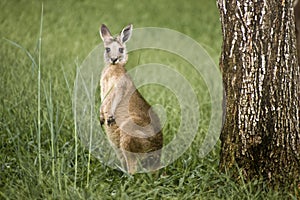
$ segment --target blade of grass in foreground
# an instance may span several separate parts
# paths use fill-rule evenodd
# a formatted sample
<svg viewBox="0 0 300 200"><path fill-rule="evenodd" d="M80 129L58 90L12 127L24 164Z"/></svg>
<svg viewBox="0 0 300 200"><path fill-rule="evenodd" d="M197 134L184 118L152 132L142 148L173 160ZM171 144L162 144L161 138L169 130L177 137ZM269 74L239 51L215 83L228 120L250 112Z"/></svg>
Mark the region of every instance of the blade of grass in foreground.
<svg viewBox="0 0 300 200"><path fill-rule="evenodd" d="M88 161L87 165L88 163L87 170L87 183L86 187L88 188L89 184L90 166L91 154L92 143L93 123L93 117L94 119L93 113L94 109L93 98L88 99L90 100L90 127L89 144L89 148ZM94 91L93 84L93 76L91 76L91 93L92 95Z"/></svg>
<svg viewBox="0 0 300 200"><path fill-rule="evenodd" d="M76 106L77 90L77 81L75 81L74 88L73 106L74 118L74 134L75 150L75 166L74 183L74 189L76 189L77 175L77 161L78 163L77 157L78 153L77 146L77 123ZM79 68L77 62L76 65L76 79L74 80L77 80L79 73Z"/></svg>
<svg viewBox="0 0 300 200"><path fill-rule="evenodd" d="M41 62L42 44L42 36L43 18L43 3L42 5L41 17L40 26L40 30L38 46L38 131L37 135L38 141L38 151L39 169L39 183L41 183L42 177L42 170L41 151Z"/></svg>
<svg viewBox="0 0 300 200"><path fill-rule="evenodd" d="M54 144L55 140L54 131L54 120L53 118L54 114L53 107L52 90L52 85L51 80L50 78L49 88L49 92L48 94L45 85L43 84L45 99L46 97L46 103L47 111L49 119L47 120L51 136L51 152L52 170L52 176L55 177L55 151Z"/></svg>

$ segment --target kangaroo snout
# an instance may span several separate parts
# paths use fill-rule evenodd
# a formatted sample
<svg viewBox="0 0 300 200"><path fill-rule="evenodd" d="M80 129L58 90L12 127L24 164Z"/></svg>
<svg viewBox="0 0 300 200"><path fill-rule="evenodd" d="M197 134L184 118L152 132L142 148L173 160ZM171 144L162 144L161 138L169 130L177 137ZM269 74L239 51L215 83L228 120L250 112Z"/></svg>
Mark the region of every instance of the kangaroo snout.
<svg viewBox="0 0 300 200"><path fill-rule="evenodd" d="M111 63L114 65L118 63L118 58L111 58Z"/></svg>

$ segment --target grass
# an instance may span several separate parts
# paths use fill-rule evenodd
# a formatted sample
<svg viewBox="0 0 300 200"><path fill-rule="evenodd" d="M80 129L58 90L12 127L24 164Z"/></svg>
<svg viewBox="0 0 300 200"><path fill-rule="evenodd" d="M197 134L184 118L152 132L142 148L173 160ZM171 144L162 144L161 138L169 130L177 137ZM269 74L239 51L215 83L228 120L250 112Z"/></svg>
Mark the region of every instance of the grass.
<svg viewBox="0 0 300 200"><path fill-rule="evenodd" d="M261 180L248 183L234 182L229 175L218 172L219 144L204 158L199 158L198 147L207 130L210 113L210 101L206 87L201 78L187 67L188 63L161 52L158 57L156 52L133 52L129 58L128 68L134 67L137 63L160 62L173 66L178 66L178 70L189 78L196 89L201 105L200 113L203 117L197 136L189 149L176 161L160 171L160 176L149 174L138 174L130 176L106 166L91 154L91 147L83 146L77 136L76 117L72 113L73 89L77 68L91 50L101 42L97 31L101 23L106 23L114 34L130 22L136 27L164 27L179 31L191 37L203 45L217 64L220 52L221 38L218 12L214 1L198 1L188 0L184 2L167 0L161 1L128 0L74 1L44 1L43 4L37 1L13 0L2 0L0 19L0 66L1 70L0 97L0 199L166 199L296 199L295 194L283 190L279 192L268 189ZM177 100L170 92L158 87L142 87L141 91L148 101L164 105L167 111L168 121L164 128L165 143L169 142L178 128L180 111Z"/></svg>

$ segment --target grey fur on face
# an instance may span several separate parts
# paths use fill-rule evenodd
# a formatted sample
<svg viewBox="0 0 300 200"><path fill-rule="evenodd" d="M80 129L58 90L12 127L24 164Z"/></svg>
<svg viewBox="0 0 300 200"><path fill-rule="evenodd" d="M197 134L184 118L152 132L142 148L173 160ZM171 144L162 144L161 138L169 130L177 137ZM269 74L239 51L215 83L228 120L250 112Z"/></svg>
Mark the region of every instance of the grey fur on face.
<svg viewBox="0 0 300 200"><path fill-rule="evenodd" d="M104 53L104 61L108 64L114 64L112 65L119 64L125 64L127 61L127 56L126 47L125 43L130 39L132 31L132 26L131 24L125 27L118 36L114 37L111 34L109 30L103 23L100 29L100 35L104 43L105 50Z"/></svg>

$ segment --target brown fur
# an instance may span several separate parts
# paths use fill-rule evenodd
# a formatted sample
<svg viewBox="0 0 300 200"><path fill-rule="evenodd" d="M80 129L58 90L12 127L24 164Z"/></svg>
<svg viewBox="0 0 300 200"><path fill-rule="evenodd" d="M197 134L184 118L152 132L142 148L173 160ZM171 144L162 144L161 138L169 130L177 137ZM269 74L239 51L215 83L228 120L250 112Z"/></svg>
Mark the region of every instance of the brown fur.
<svg viewBox="0 0 300 200"><path fill-rule="evenodd" d="M118 63L107 63L107 66L103 69L100 82L101 90L101 98L102 102L100 110L100 119L104 125L106 133L111 143L115 148L118 156L124 168L131 174L135 173L138 168L140 161L146 170L154 170L158 168L160 164L160 150L163 144L163 138L158 116L150 109L151 107L140 94L129 76L126 72L124 62ZM143 155L143 153L150 153L147 155Z"/></svg>

